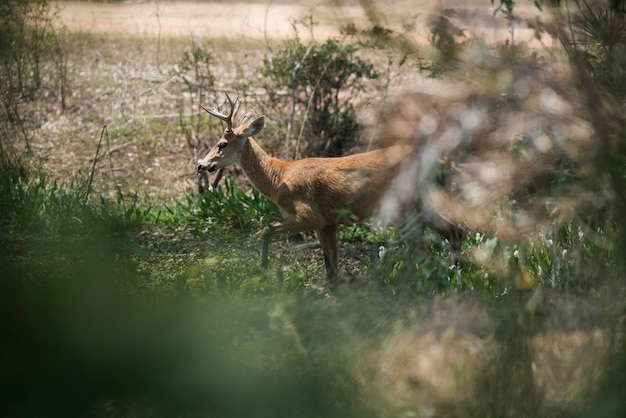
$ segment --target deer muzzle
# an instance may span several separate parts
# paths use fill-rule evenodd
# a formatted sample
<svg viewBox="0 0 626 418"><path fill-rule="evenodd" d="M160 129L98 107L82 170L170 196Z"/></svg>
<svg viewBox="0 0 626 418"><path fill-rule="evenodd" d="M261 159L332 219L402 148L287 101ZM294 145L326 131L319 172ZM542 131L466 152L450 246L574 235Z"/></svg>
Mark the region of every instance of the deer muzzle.
<svg viewBox="0 0 626 418"><path fill-rule="evenodd" d="M202 173L204 171L212 172L216 170L216 164L215 162L211 162L207 164L202 164L204 163L200 162L197 168L198 173Z"/></svg>

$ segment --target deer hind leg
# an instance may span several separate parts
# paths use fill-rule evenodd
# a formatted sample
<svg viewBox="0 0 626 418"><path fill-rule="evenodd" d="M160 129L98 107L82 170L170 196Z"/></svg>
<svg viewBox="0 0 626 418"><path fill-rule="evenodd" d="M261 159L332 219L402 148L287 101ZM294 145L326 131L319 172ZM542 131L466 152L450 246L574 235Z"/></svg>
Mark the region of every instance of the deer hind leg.
<svg viewBox="0 0 626 418"><path fill-rule="evenodd" d="M433 230L448 240L453 256L456 258L460 257L461 247L465 234L464 229L451 222L437 214L432 214L427 225Z"/></svg>
<svg viewBox="0 0 626 418"><path fill-rule="evenodd" d="M329 282L332 282L336 279L338 271L338 256L337 233L337 225L329 225L317 230L317 232L321 247L323 251L326 270Z"/></svg>

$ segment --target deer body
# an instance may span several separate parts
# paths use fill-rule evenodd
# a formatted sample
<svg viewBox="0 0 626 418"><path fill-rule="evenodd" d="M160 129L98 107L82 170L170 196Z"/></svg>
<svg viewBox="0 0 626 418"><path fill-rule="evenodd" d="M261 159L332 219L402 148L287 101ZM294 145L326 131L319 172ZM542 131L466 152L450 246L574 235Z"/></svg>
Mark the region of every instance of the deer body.
<svg viewBox="0 0 626 418"><path fill-rule="evenodd" d="M238 163L255 188L277 204L285 218L285 222L292 217L308 226L323 226L349 222L349 219L360 220L370 217L374 209L392 176L392 168L397 166L402 161L398 158L403 152L406 157L410 147L401 147L407 150L394 152L388 149L336 158L307 158L295 161L283 161L269 156L253 138L245 138Z"/></svg>
<svg viewBox="0 0 626 418"><path fill-rule="evenodd" d="M390 153L383 150L339 158L308 158L290 162L283 161L270 157L253 138L246 138L244 142L239 164L242 169L255 187L277 204L284 218L281 222L274 222L264 229L262 263L263 267L267 267L267 256L269 241L274 233L297 233L313 230L317 232L324 254L327 273L329 279L335 278L337 271L337 225L356 222L370 217L382 195L391 176L390 168L400 162L388 158Z"/></svg>
<svg viewBox="0 0 626 418"><path fill-rule="evenodd" d="M264 128L264 116L253 118L245 116L241 125L233 129L232 120L235 104L228 96L232 111L228 116L203 108L210 114L226 122L228 126L221 137L205 158L199 161L198 172L211 172L235 163L240 166L254 187L278 205L284 220L270 223L262 230L262 265L265 269L268 264L268 249L271 237L279 233L296 233L316 230L323 252L328 279L332 280L337 275L337 225L357 222L370 217L395 175L403 160L413 152L413 148L405 144L349 156L334 158L307 158L294 161L285 161L269 156L253 137Z"/></svg>

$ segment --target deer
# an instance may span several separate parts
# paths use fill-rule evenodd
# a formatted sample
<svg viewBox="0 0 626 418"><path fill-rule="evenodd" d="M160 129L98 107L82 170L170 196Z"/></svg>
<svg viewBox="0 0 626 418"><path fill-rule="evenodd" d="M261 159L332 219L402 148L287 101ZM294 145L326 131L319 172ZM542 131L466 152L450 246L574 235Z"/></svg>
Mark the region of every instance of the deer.
<svg viewBox="0 0 626 418"><path fill-rule="evenodd" d="M222 136L204 158L198 161L197 173L211 172L236 164L241 168L253 186L277 205L282 215L282 220L269 223L261 231L262 248L261 265L265 271L268 266L268 254L271 238L277 234L293 234L316 231L323 254L328 283L334 283L338 275L338 225L353 224L371 217L405 159L416 151L412 145L393 145L389 147L341 157L317 158L308 158L286 161L270 156L253 137L261 132L265 124L265 116L256 116L251 112L243 116L239 125L235 127L233 120L239 109L237 97L234 101L225 93L230 106L228 115L200 106L208 114L224 122L226 126ZM453 228L438 228L446 235L453 246L457 243L457 231ZM439 225L443 219L437 218Z"/></svg>

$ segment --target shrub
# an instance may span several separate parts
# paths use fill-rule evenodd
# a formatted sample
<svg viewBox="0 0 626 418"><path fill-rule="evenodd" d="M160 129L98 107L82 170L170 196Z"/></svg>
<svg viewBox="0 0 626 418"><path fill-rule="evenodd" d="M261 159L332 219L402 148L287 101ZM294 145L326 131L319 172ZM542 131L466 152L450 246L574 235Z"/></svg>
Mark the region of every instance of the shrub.
<svg viewBox="0 0 626 418"><path fill-rule="evenodd" d="M626 65L626 21L623 11L617 11L591 4L587 1L582 1L580 11L574 20L574 27L579 36L578 48L574 43L574 48L566 48L570 54L584 62L587 68L600 85L604 87L618 99L626 98L626 73L624 69Z"/></svg>
<svg viewBox="0 0 626 418"><path fill-rule="evenodd" d="M34 99L37 91L44 86L44 79L41 68L43 58L47 56L54 62L56 72L50 73L51 89L59 91L61 106L65 107L65 96L67 89L67 67L66 58L63 52L60 31L51 25L57 16L51 12L48 0L37 0L35 1L12 1L0 3L0 100L2 104L0 111L0 158L5 158L13 150L19 139L23 140L26 148L30 152L30 136L27 118L22 115L21 106L22 102Z"/></svg>
<svg viewBox="0 0 626 418"><path fill-rule="evenodd" d="M285 42L284 47L275 57L265 59L262 74L271 79L277 88L289 91L289 97L292 101L292 118L297 108L304 108L304 114L301 122L301 132L296 143L296 156L302 155L334 156L343 154L345 150L354 146L359 128L353 103L356 96L364 90L363 79L376 79L378 75L372 64L357 56L357 46L330 39L321 44L315 42L305 45L298 39L292 39ZM270 97L270 101L274 102L278 99L276 91L269 89L274 97ZM309 138L300 145L300 137Z"/></svg>
<svg viewBox="0 0 626 418"><path fill-rule="evenodd" d="M195 39L191 49L184 51L178 64L173 67L171 74L179 83L179 125L185 137L189 152L192 159L196 158L200 150L207 145L200 138L201 129L208 123L209 119L199 112L199 106L207 101L207 96L213 92L215 83L215 76L211 68L214 60L210 45L198 43ZM204 173L199 176L198 185L199 192L203 193L208 185L208 175Z"/></svg>
<svg viewBox="0 0 626 418"><path fill-rule="evenodd" d="M179 121L181 129L185 135L190 151L195 155L199 146L199 133L202 126L201 122L206 119L199 112L199 105L207 101L207 96L214 91L215 77L211 68L214 58L208 44L201 44L194 40L192 48L183 52L182 57L178 64L173 67L172 74L180 83L181 88L179 94Z"/></svg>
<svg viewBox="0 0 626 418"><path fill-rule="evenodd" d="M458 63L459 57L465 44L457 39L465 37L462 29L456 26L449 18L444 15L439 15L431 25L431 32L429 40L431 44L437 51L439 56L438 58L439 64L443 67L448 67Z"/></svg>

